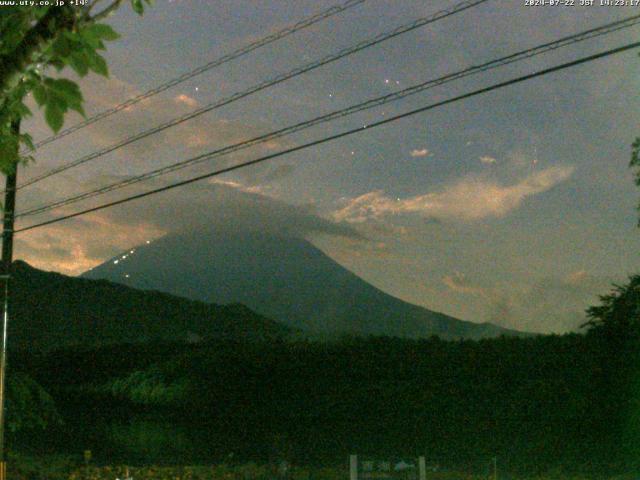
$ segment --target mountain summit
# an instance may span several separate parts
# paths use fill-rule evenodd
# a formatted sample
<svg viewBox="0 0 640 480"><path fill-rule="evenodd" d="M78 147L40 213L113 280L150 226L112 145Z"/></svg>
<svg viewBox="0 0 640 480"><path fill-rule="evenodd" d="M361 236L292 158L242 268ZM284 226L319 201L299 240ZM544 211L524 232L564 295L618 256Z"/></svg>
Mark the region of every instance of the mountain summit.
<svg viewBox="0 0 640 480"><path fill-rule="evenodd" d="M179 234L170 234L158 240L132 249L83 274L86 279L105 279L140 289L157 290L188 298L217 304L240 303L263 315L293 327L324 336L337 334L380 335L421 338L437 335L445 339L469 338L474 339L520 333L500 328L492 324L467 322L402 301L374 287L334 261L309 242L298 238L251 232L233 232L221 230L194 230Z"/></svg>

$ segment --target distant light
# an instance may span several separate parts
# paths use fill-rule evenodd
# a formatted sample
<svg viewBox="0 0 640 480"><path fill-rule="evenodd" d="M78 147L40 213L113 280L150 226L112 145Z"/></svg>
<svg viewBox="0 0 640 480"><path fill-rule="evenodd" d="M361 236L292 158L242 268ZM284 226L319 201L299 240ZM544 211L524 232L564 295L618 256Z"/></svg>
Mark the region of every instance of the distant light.
<svg viewBox="0 0 640 480"><path fill-rule="evenodd" d="M126 273L125 278L129 278L130 276L131 275L127 274Z"/></svg>
<svg viewBox="0 0 640 480"><path fill-rule="evenodd" d="M133 254L135 250L131 250L130 253L131 254Z"/></svg>
<svg viewBox="0 0 640 480"><path fill-rule="evenodd" d="M117 264L119 263L119 260L113 260L115 261L112 263Z"/></svg>
<svg viewBox="0 0 640 480"><path fill-rule="evenodd" d="M149 244L152 243L148 240L147 239L146 244Z"/></svg>

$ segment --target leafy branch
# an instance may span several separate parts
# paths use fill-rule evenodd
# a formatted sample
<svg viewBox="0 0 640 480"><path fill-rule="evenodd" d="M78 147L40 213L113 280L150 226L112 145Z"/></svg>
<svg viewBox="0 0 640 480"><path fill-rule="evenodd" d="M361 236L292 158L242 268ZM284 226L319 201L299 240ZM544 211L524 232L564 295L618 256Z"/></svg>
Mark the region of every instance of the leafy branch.
<svg viewBox="0 0 640 480"><path fill-rule="evenodd" d="M84 115L82 94L77 84L70 80L45 74L49 66L59 72L69 66L78 76L83 77L92 72L107 77L109 73L107 62L100 52L106 49L105 42L116 40L120 37L110 25L101 22L121 6L122 0L114 0L94 14L93 9L103 0L94 0L90 5L82 7L73 5L33 7L9 7L0 9L0 171L9 172L19 161L28 161L30 157L21 157L19 153L21 145L33 150L32 138L27 134L17 132L11 127L16 122L33 114L24 102L28 95L32 94L38 106L43 109L46 122L55 133L63 127L65 115L70 109ZM150 5L153 0L130 0L132 9L142 16L145 5Z"/></svg>

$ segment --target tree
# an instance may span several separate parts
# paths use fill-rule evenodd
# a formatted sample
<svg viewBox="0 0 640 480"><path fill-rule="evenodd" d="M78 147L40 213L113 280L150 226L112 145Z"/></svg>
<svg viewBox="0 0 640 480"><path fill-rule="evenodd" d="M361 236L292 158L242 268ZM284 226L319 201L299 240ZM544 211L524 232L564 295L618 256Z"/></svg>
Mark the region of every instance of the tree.
<svg viewBox="0 0 640 480"><path fill-rule="evenodd" d="M600 297L601 305L590 307L587 311L588 322L585 324L591 331L604 333L611 337L628 340L640 340L640 275L630 276L629 282L625 285L615 285L611 293Z"/></svg>
<svg viewBox="0 0 640 480"><path fill-rule="evenodd" d="M77 84L69 79L47 75L48 67L54 67L57 73L70 66L81 78L91 71L108 77L107 63L99 52L105 49L105 42L117 39L119 35L108 25L101 22L116 10L123 0L114 0L99 11L100 4L105 0L78 0L86 5L73 5L67 0L58 5L40 6L0 6L0 171L9 172L21 161L27 161L31 158L20 154L21 147L33 150L32 137L27 133L21 133L14 127L20 120L32 114L24 101L31 93L39 107L43 109L46 121L55 133L62 128L65 114L72 109L83 115L83 97ZM141 15L144 10L144 3L150 4L152 0L131 0L132 9Z"/></svg>
<svg viewBox="0 0 640 480"><path fill-rule="evenodd" d="M91 71L108 77L107 62L98 52L105 49L105 42L120 37L108 24L100 23L121 5L122 0L108 0L109 5L99 5L105 0L50 0L37 5L13 5L0 7L0 171L8 177L5 192L6 201L3 224L2 255L0 268L4 293L3 314L8 302L8 289L12 258L13 227L16 185L16 168L19 163L28 161L30 157L21 154L21 146L34 150L31 135L20 131L21 120L32 113L25 103L26 97L31 93L38 106L44 110L45 121L56 134L63 126L65 114L72 109L84 115L82 94L76 83L59 75L51 76L46 73L52 66L59 72L70 66L81 78ZM3 315L3 333L0 354L0 477L5 479L4 417L7 315ZM32 405L34 398L47 399L42 395L30 395L30 388L13 388L13 405ZM139 14L143 13L145 3L150 4L151 0L131 0L132 7ZM47 404L46 400L42 405L33 405L35 409Z"/></svg>
<svg viewBox="0 0 640 480"><path fill-rule="evenodd" d="M7 428L12 432L24 430L43 430L52 425L62 423L62 418L56 408L53 398L31 377L23 373L16 373L8 380L7 423Z"/></svg>

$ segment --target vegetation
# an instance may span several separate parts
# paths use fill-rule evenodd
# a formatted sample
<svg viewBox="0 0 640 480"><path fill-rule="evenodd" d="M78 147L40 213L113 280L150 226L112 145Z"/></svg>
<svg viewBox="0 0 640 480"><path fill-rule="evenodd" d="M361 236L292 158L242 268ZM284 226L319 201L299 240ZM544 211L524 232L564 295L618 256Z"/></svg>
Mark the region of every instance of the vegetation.
<svg viewBox="0 0 640 480"><path fill-rule="evenodd" d="M17 480L106 480L121 479L148 480L270 480L283 478L272 465L259 465L251 462L240 465L223 464L207 466L157 466L133 467L124 465L99 467L81 465L78 459L63 457L50 458L45 465L40 459L21 457L13 457L11 463L12 470ZM286 480L343 480L348 477L347 465L345 461L343 465L328 468L293 466L288 472ZM486 480L488 476L457 471L427 471L427 480ZM592 480L590 476L558 474L557 472L542 476L508 476L513 480ZM601 477L610 480L636 480L630 475Z"/></svg>
<svg viewBox="0 0 640 480"><path fill-rule="evenodd" d="M448 469L479 473L486 472L491 458L497 455L502 471L521 476L560 474L607 475L638 471L637 441L640 431L629 415L639 404L640 348L632 335L622 348L594 330L591 334L451 342L436 339L415 341L386 338L347 338L335 343L219 341L197 344L133 345L87 350L68 349L41 355L14 353L14 365L20 365L52 394L65 420L65 428L51 427L52 437L78 452L91 447L97 462L200 464L226 462L272 464L284 458L296 465L318 466L343 465L349 453L398 458L426 454L429 463ZM25 440L13 435L16 447ZM48 443L43 448L62 448Z"/></svg>
<svg viewBox="0 0 640 480"><path fill-rule="evenodd" d="M588 309L587 313L589 320L586 325L590 327L592 332L599 333L623 343L631 341L637 341L640 333L640 275L632 275L626 285L616 285L612 292L600 297L601 304Z"/></svg>
<svg viewBox="0 0 640 480"><path fill-rule="evenodd" d="M51 452L70 456L91 448L96 464L161 464L275 464L283 458L298 466L342 468L349 453L386 457L426 456L429 463L445 469L481 474L488 471L490 459L498 456L501 470L517 476L548 475L606 475L637 471L640 467L640 340L637 310L637 277L603 297L600 305L589 309L588 335L545 336L474 341L411 340L383 337L345 337L332 343L290 339L280 325L261 318L242 307L220 307L193 302L154 292L141 292L107 282L74 279L16 264L17 294L28 311L14 313L14 340L23 328L24 350L10 352L13 377L25 379L20 402L10 402L10 445L14 451ZM210 331L197 342L185 342L184 332L205 324ZM95 338L64 342L90 323ZM143 338L136 327L169 334ZM242 317L223 317L237 308L251 321L243 324ZM55 324L65 325L64 330L51 330Z"/></svg>
<svg viewBox="0 0 640 480"><path fill-rule="evenodd" d="M343 478L346 456L353 452L381 457L426 455L430 464L471 474L433 473L431 479L479 478L491 457L499 457L501 470L520 477L568 478L599 477L640 471L640 275L601 298L601 304L588 310L588 334L450 342L385 338L345 338L336 342L283 341L287 330L239 306L217 307L150 292L142 293L104 282L77 282L65 297L62 276L34 273L23 267L19 275L13 339L21 339L24 350L11 352L12 369L9 385L8 437L14 451L75 453L91 447L98 463L131 458L133 463L216 461L220 467L134 467L134 478L213 479L271 478L274 473L270 466L283 458L303 467L292 469L291 480ZM8 172L20 161L19 146L32 147L31 137L15 127L30 112L24 101L31 92L53 131L59 131L69 109L83 114L82 96L75 82L45 73L48 67L73 69L78 76L109 73L100 51L118 34L101 21L122 3L115 0L96 13L97 0L88 7L6 7L0 11L0 170ZM54 466L14 455L15 478L111 479L124 473L124 467L78 467L78 461L63 455ZM634 143L631 163L640 186L640 139ZM198 335L198 343L168 342L190 333ZM142 14L144 0L131 0L134 10Z"/></svg>
<svg viewBox="0 0 640 480"><path fill-rule="evenodd" d="M15 262L13 270L13 298L9 336L13 347L41 350L77 345L86 347L131 342L160 341L195 341L217 338L276 339L292 333L291 329L261 316L241 305L219 306L185 299L158 292L146 292L105 281L94 281L69 277L55 273L44 272L33 268L23 262Z"/></svg>
<svg viewBox="0 0 640 480"><path fill-rule="evenodd" d="M32 113L24 102L30 93L43 110L47 124L56 132L60 130L64 121L64 115L71 109L84 115L82 94L76 83L68 79L46 74L48 67L53 67L59 72L69 66L78 76L83 77L91 71L108 77L108 68L105 60L99 52L105 49L105 42L117 39L118 35L107 23L100 23L121 5L122 0L114 0L104 7L101 0L93 0L82 5L64 2L59 5L35 6L1 6L0 12L0 169L4 172L11 171L18 162L30 158L20 156L20 143L29 149L33 148L31 135L19 131L19 121ZM151 0L131 0L132 7L139 14L143 13L145 3L149 4Z"/></svg>

